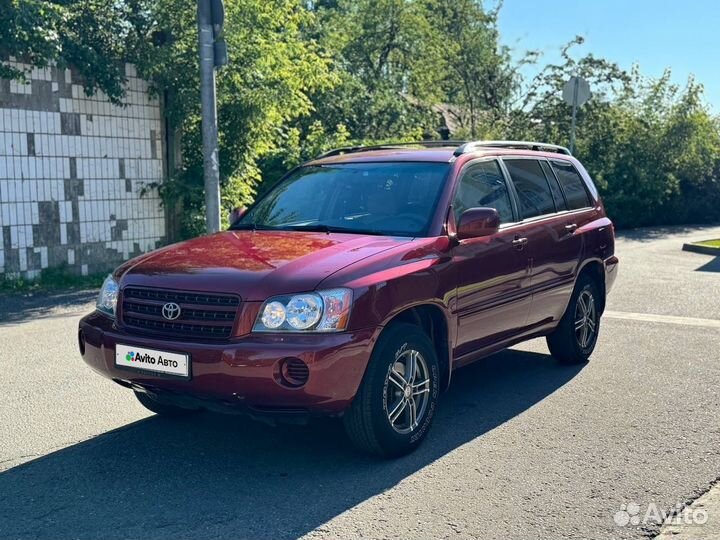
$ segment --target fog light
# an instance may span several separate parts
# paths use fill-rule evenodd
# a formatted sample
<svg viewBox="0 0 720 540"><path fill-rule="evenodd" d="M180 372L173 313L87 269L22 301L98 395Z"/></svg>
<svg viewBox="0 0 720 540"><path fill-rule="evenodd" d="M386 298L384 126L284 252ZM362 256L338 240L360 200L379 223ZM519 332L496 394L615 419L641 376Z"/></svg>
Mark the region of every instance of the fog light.
<svg viewBox="0 0 720 540"><path fill-rule="evenodd" d="M303 386L307 381L309 377L309 368L303 361L297 358L286 358L281 361L280 368L280 381L283 385L295 388Z"/></svg>

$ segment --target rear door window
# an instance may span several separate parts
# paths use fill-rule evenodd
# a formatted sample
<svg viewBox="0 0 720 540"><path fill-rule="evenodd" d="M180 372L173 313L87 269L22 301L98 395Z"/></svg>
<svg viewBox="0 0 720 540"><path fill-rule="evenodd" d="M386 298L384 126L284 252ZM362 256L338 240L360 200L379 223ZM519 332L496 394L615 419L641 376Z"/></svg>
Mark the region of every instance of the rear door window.
<svg viewBox="0 0 720 540"><path fill-rule="evenodd" d="M547 214L554 213L556 210L551 190L548 182L538 161L531 159L506 159L504 161L509 173L518 196L521 220Z"/></svg>
<svg viewBox="0 0 720 540"><path fill-rule="evenodd" d="M592 206L585 184L581 177L572 164L564 161L552 161L552 165L559 182L562 187L570 210L580 209Z"/></svg>

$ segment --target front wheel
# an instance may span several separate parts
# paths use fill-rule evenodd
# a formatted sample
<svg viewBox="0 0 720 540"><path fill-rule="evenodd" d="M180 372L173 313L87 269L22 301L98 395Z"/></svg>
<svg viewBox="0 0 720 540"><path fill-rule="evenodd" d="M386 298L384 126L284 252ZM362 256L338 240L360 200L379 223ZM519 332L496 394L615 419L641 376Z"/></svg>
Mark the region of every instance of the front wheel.
<svg viewBox="0 0 720 540"><path fill-rule="evenodd" d="M577 283L569 304L566 311L557 328L546 338L549 349L552 355L561 362L567 364L579 364L587 362L595 347L599 333L600 323L600 302L599 289L594 281L587 276L581 276Z"/></svg>
<svg viewBox="0 0 720 540"><path fill-rule="evenodd" d="M423 331L417 326L403 323L393 325L384 331L374 349L364 378L360 388L344 418L344 424L349 437L355 445L364 451L390 457L404 455L417 448L428 432L436 410L439 392L439 367L436 352L432 343Z"/></svg>

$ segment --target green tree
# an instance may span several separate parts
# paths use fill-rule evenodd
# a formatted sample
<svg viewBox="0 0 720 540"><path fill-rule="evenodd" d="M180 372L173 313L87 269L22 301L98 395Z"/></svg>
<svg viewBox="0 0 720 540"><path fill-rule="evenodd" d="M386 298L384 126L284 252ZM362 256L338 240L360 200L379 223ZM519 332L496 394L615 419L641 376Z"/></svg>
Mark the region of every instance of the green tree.
<svg viewBox="0 0 720 540"><path fill-rule="evenodd" d="M588 80L593 92L591 100L578 110L575 153L592 175L602 194L610 215L619 227L713 221L720 219L720 186L718 182L720 166L720 134L718 119L712 116L702 98L702 87L690 79L684 88L672 83L669 70L659 79L644 78L636 66L630 73L622 70L615 64L591 55L575 59L572 52L584 41L578 37L562 49L560 63L545 66L536 77L525 85L519 99L519 105L508 114L500 128L507 138L538 140L567 145L570 131L570 106L561 99L562 86L571 75L578 74Z"/></svg>
<svg viewBox="0 0 720 540"><path fill-rule="evenodd" d="M702 99L702 88L691 79L684 88L671 83L669 70L658 80L645 79L635 69L630 85L631 90L618 97L600 118L606 125L603 130L584 131L580 155L598 172L608 209L621 227L679 223L705 222L720 219L720 186L718 182L720 167L720 134L717 119L713 119Z"/></svg>
<svg viewBox="0 0 720 540"><path fill-rule="evenodd" d="M111 2L100 0L0 0L0 60L0 78L23 79L24 73L6 62L10 56L37 67L45 67L53 63L61 67L75 67L83 77L86 91L91 94L101 89L115 102L119 102L124 94L123 87L125 80L124 61L132 61L147 37L144 32L147 27L149 14L145 0L119 0Z"/></svg>
<svg viewBox="0 0 720 540"><path fill-rule="evenodd" d="M461 129L457 135L477 139L481 133L487 133L506 109L513 90L517 82L517 72L510 62L509 49L500 45L497 19L501 3L492 11L484 10L482 3L475 0L426 0L425 9L437 28L433 36L437 43L440 59L442 95L447 103L455 105L454 110L462 112L456 116Z"/></svg>
<svg viewBox="0 0 720 540"><path fill-rule="evenodd" d="M250 202L261 176L257 160L272 153L288 137L286 127L313 110L308 94L333 85L329 61L315 41L304 37L304 29L313 24L313 15L298 0L226 0L225 38L230 51L231 63L217 72L220 155L223 204L226 210L236 205ZM157 89L165 93L172 126L182 130L182 168L160 188L168 201L183 201L184 235L198 234L202 229L202 163L200 129L196 16L194 4L181 0L159 0L154 7L155 31L166 36L163 46L148 48L139 65L141 73L154 83Z"/></svg>
<svg viewBox="0 0 720 540"><path fill-rule="evenodd" d="M436 57L435 41L427 38L435 32L422 2L406 0L339 0L335 2L320 2L312 8L318 13L317 35L324 48L333 59L333 69L339 80L339 85L313 96L318 116L329 126L344 125L355 140L416 139L428 135L432 136L438 126L438 118L431 106L441 98L438 68L433 61Z"/></svg>
<svg viewBox="0 0 720 540"><path fill-rule="evenodd" d="M571 75L580 75L590 82L593 98L578 111L576 154L593 175L618 226L720 221L720 121L705 105L701 86L691 79L685 87L672 84L669 71L659 79L644 78L637 67L629 72L593 54L578 55L583 39L579 36L562 48L559 62L540 67L540 55L532 51L513 63L507 48L501 46L497 23L500 6L488 11L479 0L226 0L225 36L232 62L217 73L222 193L224 209L249 202L289 169L331 147L438 137L442 113L454 115L455 137L529 139L568 144L571 107L561 99L561 88ZM133 61L164 102L171 132L182 134L182 164L160 188L171 211L180 204L184 237L203 231L203 192L195 2L177 0L0 0L0 77L23 78L23 74L6 60L12 56L36 66L74 67L83 75L87 92L103 91L117 103L123 99L124 61ZM522 78L519 73L533 63L540 69L536 77Z"/></svg>

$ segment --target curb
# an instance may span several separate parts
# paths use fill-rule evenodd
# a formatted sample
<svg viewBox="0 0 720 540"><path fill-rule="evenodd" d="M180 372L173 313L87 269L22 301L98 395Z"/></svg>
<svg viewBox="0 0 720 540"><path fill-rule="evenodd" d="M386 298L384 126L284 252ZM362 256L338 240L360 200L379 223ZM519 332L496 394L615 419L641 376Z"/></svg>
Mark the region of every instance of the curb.
<svg viewBox="0 0 720 540"><path fill-rule="evenodd" d="M720 483L715 482L705 493L685 507L667 522L663 523L657 536L653 537L656 540L697 540L701 539L712 540L720 539Z"/></svg>
<svg viewBox="0 0 720 540"><path fill-rule="evenodd" d="M709 255L720 255L720 248L692 243L684 243L682 249L683 251L687 251L692 252Z"/></svg>

